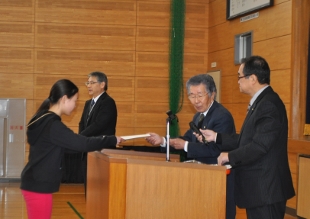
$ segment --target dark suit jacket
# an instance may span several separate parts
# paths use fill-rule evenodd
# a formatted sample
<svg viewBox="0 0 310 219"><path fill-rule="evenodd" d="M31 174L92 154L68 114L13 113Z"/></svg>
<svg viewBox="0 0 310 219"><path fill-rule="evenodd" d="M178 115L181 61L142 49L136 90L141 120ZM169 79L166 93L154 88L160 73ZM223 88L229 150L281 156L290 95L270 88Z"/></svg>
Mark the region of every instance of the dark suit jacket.
<svg viewBox="0 0 310 219"><path fill-rule="evenodd" d="M89 137L91 136L110 135L115 135L116 130L117 116L117 110L116 105L114 99L109 96L105 91L99 98L93 108L87 121L87 117L90 107L91 99L86 101L81 119L79 125L79 134Z"/></svg>
<svg viewBox="0 0 310 219"><path fill-rule="evenodd" d="M211 129L217 132L226 133L235 133L235 127L233 118L230 112L220 104L214 100L213 104L209 110L203 121L202 129ZM207 147L204 143L197 142L192 130L189 129L182 138L190 143L188 145L187 159L194 159L201 162L209 164L217 164L217 158L221 152L221 148L216 144L214 142L210 142ZM196 113L193 118L193 122L197 125L198 124L198 120L200 113Z"/></svg>
<svg viewBox="0 0 310 219"><path fill-rule="evenodd" d="M288 162L287 146L288 130L288 123L285 106L277 93L275 93L271 87L267 87L257 98L250 109L247 115L239 135L232 135L222 134L218 137L222 140L222 150L229 150L236 148L228 154L230 163L235 170L235 198L237 206L241 208L251 208L274 203L284 201L294 196L295 194Z"/></svg>

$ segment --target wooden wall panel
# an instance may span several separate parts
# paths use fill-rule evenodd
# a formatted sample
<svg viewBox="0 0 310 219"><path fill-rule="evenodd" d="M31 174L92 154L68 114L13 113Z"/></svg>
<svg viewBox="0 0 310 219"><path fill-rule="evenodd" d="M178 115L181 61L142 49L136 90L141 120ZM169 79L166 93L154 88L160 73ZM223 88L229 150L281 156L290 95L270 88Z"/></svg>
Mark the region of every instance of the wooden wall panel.
<svg viewBox="0 0 310 219"><path fill-rule="evenodd" d="M155 127L165 127L166 123L166 116L162 113L163 116L157 116L161 114L153 113L141 113L135 117L135 119L134 123L135 127L143 128L144 127L149 129Z"/></svg>
<svg viewBox="0 0 310 219"><path fill-rule="evenodd" d="M164 116L161 118L167 118L166 113L169 109L169 103L167 102L151 102L146 104L143 102L136 102L135 105L135 112L138 114L157 113L159 117ZM153 124L148 124L151 125Z"/></svg>
<svg viewBox="0 0 310 219"><path fill-rule="evenodd" d="M110 75L130 76L134 76L135 70L135 55L134 51L118 51L86 50L66 50L40 49L36 49L35 73L54 74L61 74L84 75L87 81L87 76L90 72L99 70L105 72L109 78Z"/></svg>
<svg viewBox="0 0 310 219"><path fill-rule="evenodd" d="M82 49L105 50L135 50L135 27L119 27L103 25L91 25L81 24L77 25L57 24L52 24L38 23L36 26L36 47L41 48L51 48L74 49Z"/></svg>
<svg viewBox="0 0 310 219"><path fill-rule="evenodd" d="M35 19L39 22L67 23L92 24L100 24L113 25L117 26L122 25L130 26L136 24L136 0L120 1L110 1L96 0L90 2L86 0L74 1L76 0L68 0L64 1L60 0L38 0L36 3L36 17Z"/></svg>
<svg viewBox="0 0 310 219"><path fill-rule="evenodd" d="M237 79L237 77L239 66L234 64L234 49L232 46L231 48L220 50L209 53L207 66L210 71L218 70L222 71L221 72L222 77L231 76L235 76ZM211 63L215 61L217 66L215 68L211 68Z"/></svg>
<svg viewBox="0 0 310 219"><path fill-rule="evenodd" d="M169 27L170 25L170 2L165 1L161 2L147 2L137 1L137 26L141 26L162 27Z"/></svg>
<svg viewBox="0 0 310 219"><path fill-rule="evenodd" d="M116 102L126 101L126 102L130 101L134 102L135 100L134 78L130 77L111 76L109 79L108 83L109 83L108 91L109 95L110 95L114 98Z"/></svg>
<svg viewBox="0 0 310 219"><path fill-rule="evenodd" d="M139 51L146 51L163 52L168 53L169 49L170 36L169 27L150 27L138 26L137 29L136 50Z"/></svg>
<svg viewBox="0 0 310 219"><path fill-rule="evenodd" d="M205 56L208 46L208 28L207 30L208 22L208 18L209 6L206 2L196 1L187 1L186 4L185 24L184 41L184 58L183 75L188 78L196 74L207 72L206 71L207 56Z"/></svg>
<svg viewBox="0 0 310 219"><path fill-rule="evenodd" d="M0 82L1 86L0 87L0 94L1 98L21 98L32 99L33 97L33 89L32 91L33 83L33 75L31 74L11 74L1 73Z"/></svg>
<svg viewBox="0 0 310 219"><path fill-rule="evenodd" d="M0 20L3 21L7 21L11 22L18 21L27 21L29 22L34 20L34 0L17 0L11 1L9 0L3 1L4 0L0 1Z"/></svg>
<svg viewBox="0 0 310 219"><path fill-rule="evenodd" d="M193 28L186 28L185 35L184 33L185 38L184 45L184 54L187 54L192 52L195 53L200 53L205 54L205 51L207 51L208 45L208 34L207 30L202 30L200 27L199 29Z"/></svg>
<svg viewBox="0 0 310 219"><path fill-rule="evenodd" d="M290 47L291 41L291 35L285 35L287 36L282 36L280 37L267 39L263 41L258 42L253 44L253 54L257 54L260 55L265 58L268 63L271 70L286 69L290 69L291 67L291 45Z"/></svg>
<svg viewBox="0 0 310 219"><path fill-rule="evenodd" d="M25 73L30 74L34 73L33 72L33 67L34 55L33 49L23 48L5 47L0 49L0 72L4 73L19 74Z"/></svg>
<svg viewBox="0 0 310 219"><path fill-rule="evenodd" d="M34 44L34 27L33 23L27 22L0 22L0 46L3 47L25 47L32 48Z"/></svg>
<svg viewBox="0 0 310 219"><path fill-rule="evenodd" d="M216 26L210 27L209 28L209 41L208 53L211 53L216 51L228 49L233 47L234 40L234 36L233 31L237 31L232 29L234 28L228 24L230 24L229 22L225 22L225 23Z"/></svg>
<svg viewBox="0 0 310 219"><path fill-rule="evenodd" d="M161 103L168 103L169 98L168 83L169 83L168 78L142 78L138 77L134 80L136 80L135 85L135 94L136 98L135 101L138 102L142 101L143 102L148 103L146 102Z"/></svg>
<svg viewBox="0 0 310 219"><path fill-rule="evenodd" d="M190 2L186 4L186 17L185 22L186 28L200 27L203 31L204 30L208 27L208 23L209 15L208 17L209 8L209 4L207 4L204 2L198 3L198 4Z"/></svg>
<svg viewBox="0 0 310 219"><path fill-rule="evenodd" d="M292 94L290 91L291 73L290 69L282 69L284 70L279 70L271 71L271 85L275 92L277 92L281 98L284 103L289 103L291 102Z"/></svg>
<svg viewBox="0 0 310 219"><path fill-rule="evenodd" d="M137 51L136 54L136 77L146 77L167 78L169 74L169 57L168 53L164 52L143 52ZM166 84L166 88L168 88L168 84Z"/></svg>
<svg viewBox="0 0 310 219"><path fill-rule="evenodd" d="M207 71L207 56L206 54L198 53L187 53L185 54L184 55L183 76L185 80L183 81L185 82L191 77L197 74L206 73Z"/></svg>
<svg viewBox="0 0 310 219"><path fill-rule="evenodd" d="M226 9L226 1L222 1L214 0L216 1L211 1L209 5L209 22L208 26L209 28L226 22L226 10L222 10L225 9Z"/></svg>
<svg viewBox="0 0 310 219"><path fill-rule="evenodd" d="M281 36L286 35L290 35L292 30L292 5L291 1L287 1L280 4L277 4L271 8L269 8L273 10L267 10L267 9L262 12L266 12L265 26L266 28L266 38L280 37ZM257 37L254 41L259 40ZM264 16L265 14L261 13L263 14L260 16Z"/></svg>

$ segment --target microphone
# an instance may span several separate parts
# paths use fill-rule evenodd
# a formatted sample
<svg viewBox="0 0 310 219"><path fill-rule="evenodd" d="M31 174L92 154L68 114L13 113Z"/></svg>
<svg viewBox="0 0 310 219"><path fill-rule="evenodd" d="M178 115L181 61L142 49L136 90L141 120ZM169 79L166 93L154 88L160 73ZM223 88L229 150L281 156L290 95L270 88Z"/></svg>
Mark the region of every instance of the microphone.
<svg viewBox="0 0 310 219"><path fill-rule="evenodd" d="M194 122L190 122L189 125L192 131L193 131L198 134L202 136L202 140L205 144L209 144L208 143L205 138L204 136L195 124Z"/></svg>
<svg viewBox="0 0 310 219"><path fill-rule="evenodd" d="M178 123L178 119L175 113L174 115L171 110L169 110L165 113L168 115L168 120L171 121L175 119L177 120Z"/></svg>

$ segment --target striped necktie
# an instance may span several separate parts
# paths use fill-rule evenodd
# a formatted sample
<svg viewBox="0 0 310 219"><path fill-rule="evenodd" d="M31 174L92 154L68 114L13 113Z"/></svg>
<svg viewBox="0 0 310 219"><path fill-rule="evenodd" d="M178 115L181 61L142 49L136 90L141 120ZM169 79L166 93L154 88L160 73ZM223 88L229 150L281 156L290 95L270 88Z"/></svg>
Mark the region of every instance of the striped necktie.
<svg viewBox="0 0 310 219"><path fill-rule="evenodd" d="M91 109L95 103L94 99L92 99L90 106Z"/></svg>
<svg viewBox="0 0 310 219"><path fill-rule="evenodd" d="M87 120L89 116L95 103L94 99L92 99L89 109L88 115L87 118Z"/></svg>
<svg viewBox="0 0 310 219"><path fill-rule="evenodd" d="M199 117L198 123L197 128L198 126L198 129L202 128L202 126L204 118L204 114L202 112Z"/></svg>

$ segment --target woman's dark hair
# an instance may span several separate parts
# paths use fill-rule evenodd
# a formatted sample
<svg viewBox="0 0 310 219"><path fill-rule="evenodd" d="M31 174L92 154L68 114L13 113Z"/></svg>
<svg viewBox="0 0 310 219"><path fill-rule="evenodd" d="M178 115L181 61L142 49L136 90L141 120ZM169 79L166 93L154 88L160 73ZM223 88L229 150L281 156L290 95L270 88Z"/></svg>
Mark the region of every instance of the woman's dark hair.
<svg viewBox="0 0 310 219"><path fill-rule="evenodd" d="M52 87L50 91L49 97L43 101L43 102L37 111L36 114L44 110L49 110L50 106L56 104L59 100L61 98L65 95L69 98L73 97L77 92L78 94L78 88L74 83L67 79L60 79L62 80L58 80Z"/></svg>

